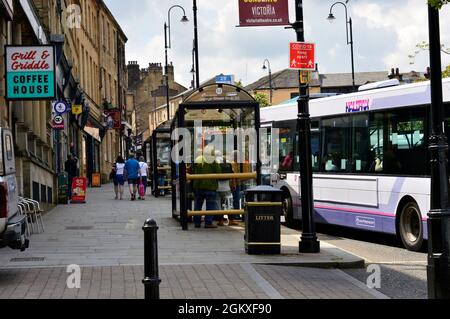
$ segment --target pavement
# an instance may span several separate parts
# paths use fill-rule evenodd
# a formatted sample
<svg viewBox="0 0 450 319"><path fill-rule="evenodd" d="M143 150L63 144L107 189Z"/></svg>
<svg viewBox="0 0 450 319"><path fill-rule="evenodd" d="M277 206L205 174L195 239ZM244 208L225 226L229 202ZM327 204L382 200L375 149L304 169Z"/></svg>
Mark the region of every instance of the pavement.
<svg viewBox="0 0 450 319"><path fill-rule="evenodd" d="M364 267L364 260L322 240L322 253L314 255L298 254L299 233L282 227L282 256L249 256L244 252L244 227L225 227L217 229L193 229L182 231L178 222L171 218L171 202L169 198L157 199L148 197L146 201L115 201L112 186L106 185L101 188L89 190L87 204L59 206L44 216L45 233L32 235L30 249L23 253L7 250L0 250L0 299L62 299L128 299L143 298L143 234L142 227L146 219L151 218L156 220L159 226L158 237L160 274L162 281L160 288L162 299L383 299L387 297L350 276L340 269ZM70 289L66 286L70 275L67 271L67 265L78 264L81 268L81 289Z"/></svg>

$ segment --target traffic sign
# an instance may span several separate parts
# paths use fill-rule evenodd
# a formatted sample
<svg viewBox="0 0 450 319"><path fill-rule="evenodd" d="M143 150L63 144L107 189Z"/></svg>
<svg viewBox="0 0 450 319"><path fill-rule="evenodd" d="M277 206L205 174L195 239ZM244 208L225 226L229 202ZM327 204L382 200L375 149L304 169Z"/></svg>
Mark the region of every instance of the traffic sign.
<svg viewBox="0 0 450 319"><path fill-rule="evenodd" d="M68 110L68 105L63 101L57 101L53 103L53 111L57 114L61 115L66 113Z"/></svg>
<svg viewBox="0 0 450 319"><path fill-rule="evenodd" d="M290 69L315 71L315 44L311 43L298 42L290 43Z"/></svg>

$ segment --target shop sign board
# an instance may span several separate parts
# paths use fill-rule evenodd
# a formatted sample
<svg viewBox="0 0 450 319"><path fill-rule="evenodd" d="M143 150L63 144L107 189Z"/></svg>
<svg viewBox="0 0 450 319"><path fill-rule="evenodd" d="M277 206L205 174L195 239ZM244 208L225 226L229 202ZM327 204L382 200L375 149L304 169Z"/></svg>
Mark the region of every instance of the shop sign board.
<svg viewBox="0 0 450 319"><path fill-rule="evenodd" d="M54 46L5 46L6 84L6 100L51 100L55 99L56 93L56 78L55 55Z"/></svg>

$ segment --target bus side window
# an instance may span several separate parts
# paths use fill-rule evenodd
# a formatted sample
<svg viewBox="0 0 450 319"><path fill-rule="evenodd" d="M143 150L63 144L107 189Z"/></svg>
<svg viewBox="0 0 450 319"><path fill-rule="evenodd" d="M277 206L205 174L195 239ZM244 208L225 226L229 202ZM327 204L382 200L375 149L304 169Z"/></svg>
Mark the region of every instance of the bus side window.
<svg viewBox="0 0 450 319"><path fill-rule="evenodd" d="M279 147L280 155L280 171L288 172L293 171L294 167L294 134L290 128L279 128L280 148Z"/></svg>
<svg viewBox="0 0 450 319"><path fill-rule="evenodd" d="M350 153L351 149L351 120L347 117L336 118L327 120L323 120L322 124L323 140L323 150L322 154L323 158L322 163L325 172L346 172L351 171Z"/></svg>

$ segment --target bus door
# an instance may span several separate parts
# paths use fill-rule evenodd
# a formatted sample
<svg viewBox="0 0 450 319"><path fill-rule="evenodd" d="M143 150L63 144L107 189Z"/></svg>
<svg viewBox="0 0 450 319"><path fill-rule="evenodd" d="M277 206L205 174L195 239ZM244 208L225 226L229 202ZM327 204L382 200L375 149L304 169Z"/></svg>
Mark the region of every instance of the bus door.
<svg viewBox="0 0 450 319"><path fill-rule="evenodd" d="M278 130L278 137L274 144L277 143L274 148L278 150L277 154L273 154L274 158L276 155L277 157L273 159L273 164L274 174L276 174L276 179L278 183L277 187L287 186L292 190L298 193L299 181L299 168L298 145L298 140L296 135L297 129L297 120L292 120L290 121L278 122L273 124L273 129ZM275 138L277 137L275 133Z"/></svg>

